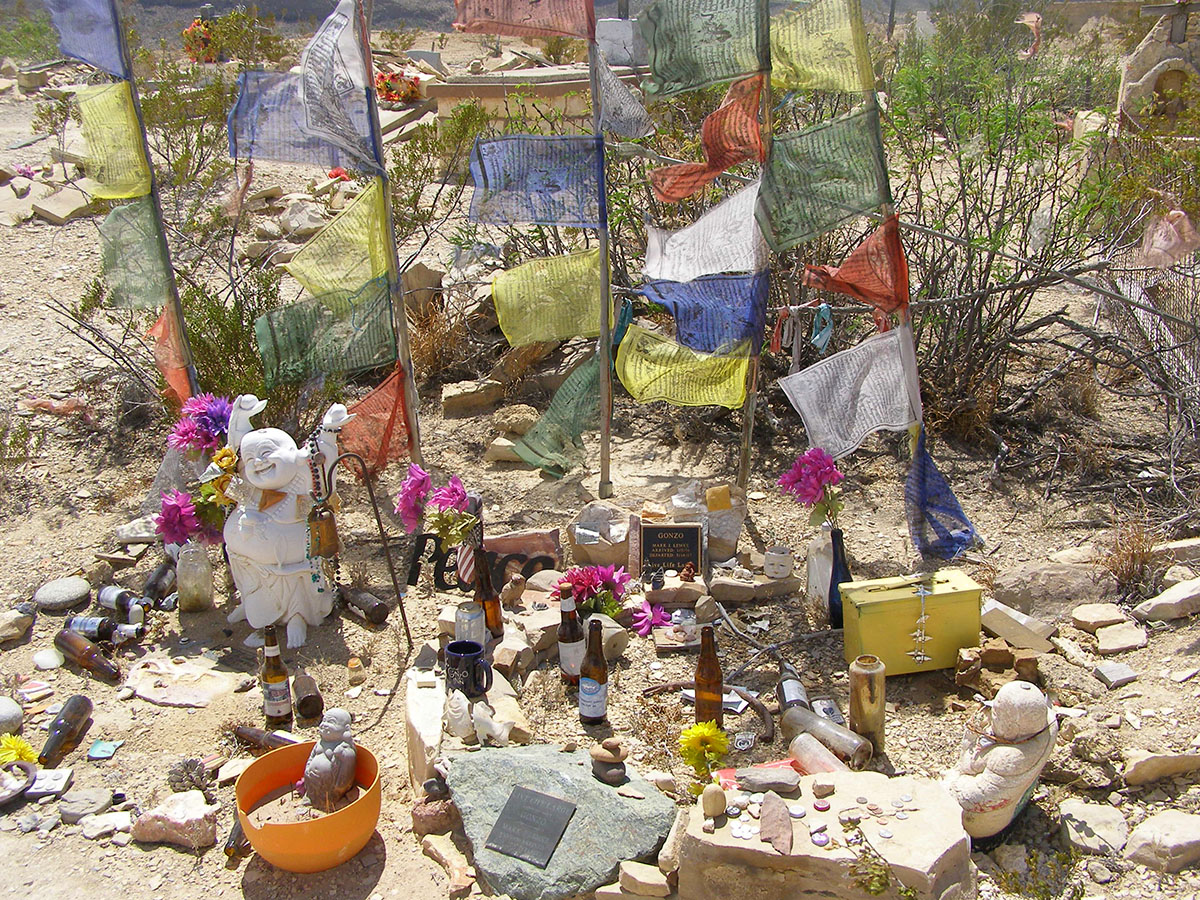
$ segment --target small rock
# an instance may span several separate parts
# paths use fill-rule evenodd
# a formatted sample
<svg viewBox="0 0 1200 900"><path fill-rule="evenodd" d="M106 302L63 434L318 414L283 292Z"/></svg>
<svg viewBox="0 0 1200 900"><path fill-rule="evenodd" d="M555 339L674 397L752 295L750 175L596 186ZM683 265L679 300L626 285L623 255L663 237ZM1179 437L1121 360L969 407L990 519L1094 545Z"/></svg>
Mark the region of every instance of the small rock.
<svg viewBox="0 0 1200 900"><path fill-rule="evenodd" d="M65 659L62 653L56 648L50 647L39 651L33 655L32 660L34 665L37 669L45 671L59 668L65 663Z"/></svg>
<svg viewBox="0 0 1200 900"><path fill-rule="evenodd" d="M123 545L138 544L150 544L158 541L158 537L154 515L146 515L118 527L115 532L116 542Z"/></svg>
<svg viewBox="0 0 1200 900"><path fill-rule="evenodd" d="M1147 634L1143 628L1132 623L1125 622L1100 628L1096 632L1099 654L1104 655L1110 655L1144 647L1148 644Z"/></svg>
<svg viewBox="0 0 1200 900"><path fill-rule="evenodd" d="M1169 567L1163 576L1161 583L1161 587L1165 590L1183 582L1192 580L1196 578L1195 572L1187 566L1177 564Z"/></svg>
<svg viewBox="0 0 1200 900"><path fill-rule="evenodd" d="M1125 857L1131 861L1158 871L1177 872L1200 860L1200 816L1181 812L1177 810L1169 810L1152 815L1136 827L1130 835L1125 848Z"/></svg>
<svg viewBox="0 0 1200 900"><path fill-rule="evenodd" d="M201 791L193 790L173 794L165 802L139 816L134 824L132 833L135 840L150 843L170 843L194 849L201 849L215 844L217 840L217 817L220 807L215 804L209 805Z"/></svg>
<svg viewBox="0 0 1200 900"><path fill-rule="evenodd" d="M132 814L128 811L122 811L86 816L79 820L82 836L89 840L96 840L120 831L129 831L133 825Z"/></svg>
<svg viewBox="0 0 1200 900"><path fill-rule="evenodd" d="M23 711L20 705L7 696L0 696L0 735L15 734L20 731L23 721Z"/></svg>
<svg viewBox="0 0 1200 900"><path fill-rule="evenodd" d="M725 793L721 787L715 784L708 784L704 788L700 798L700 802L704 816L710 818L716 818L724 813L727 805Z"/></svg>
<svg viewBox="0 0 1200 900"><path fill-rule="evenodd" d="M462 823L459 812L453 801L449 799L441 800L422 800L414 805L411 813L414 834L420 837L430 834L447 834Z"/></svg>
<svg viewBox="0 0 1200 900"><path fill-rule="evenodd" d="M509 438L502 436L495 437L485 450L484 460L494 462L503 462L522 463L526 461L517 453L515 442Z"/></svg>
<svg viewBox="0 0 1200 900"><path fill-rule="evenodd" d="M1130 786L1137 786L1200 769L1200 754L1178 753L1170 752L1152 753L1143 749L1135 749L1126 752L1125 782Z"/></svg>
<svg viewBox="0 0 1200 900"><path fill-rule="evenodd" d="M1101 628L1126 622L1129 618L1120 607L1111 603L1091 603L1078 606L1071 613L1072 624L1081 630L1094 634Z"/></svg>
<svg viewBox="0 0 1200 900"><path fill-rule="evenodd" d="M1028 874L1030 870L1028 862L1028 852L1025 846L1021 844L1006 844L998 846L991 852L991 856L1002 871L1021 877Z"/></svg>
<svg viewBox="0 0 1200 900"><path fill-rule="evenodd" d="M823 775L815 775L811 787L814 797L819 799L833 795L836 789L833 780L827 776Z"/></svg>
<svg viewBox="0 0 1200 900"><path fill-rule="evenodd" d="M674 793L677 789L677 784L673 774L659 770L653 770L645 774L646 781L652 784L664 793Z"/></svg>
<svg viewBox="0 0 1200 900"><path fill-rule="evenodd" d="M619 881L623 890L629 893L646 897L668 897L672 891L666 877L657 866L652 866L642 863L627 860L620 863Z"/></svg>
<svg viewBox="0 0 1200 900"><path fill-rule="evenodd" d="M764 798L760 813L760 841L769 843L782 855L789 856L792 850L793 836L793 824L788 807L781 797L773 791L769 791Z"/></svg>
<svg viewBox="0 0 1200 900"><path fill-rule="evenodd" d="M1086 854L1107 855L1119 853L1125 845L1129 831L1124 818L1120 811L1109 805L1089 803L1072 797L1060 804L1061 825L1065 839L1074 848Z"/></svg>
<svg viewBox="0 0 1200 900"><path fill-rule="evenodd" d="M716 599L706 594L696 600L694 609L697 621L702 624L716 621L719 616Z"/></svg>
<svg viewBox="0 0 1200 900"><path fill-rule="evenodd" d="M1169 677L1173 682L1182 684L1193 678L1196 674L1200 673L1200 668L1191 668L1187 669L1179 670L1170 673Z"/></svg>
<svg viewBox="0 0 1200 900"><path fill-rule="evenodd" d="M1140 621L1171 620L1190 616L1200 610L1200 577L1175 584L1154 597L1144 601L1133 609L1133 616Z"/></svg>
<svg viewBox="0 0 1200 900"><path fill-rule="evenodd" d="M0 610L0 643L21 639L29 629L33 622L33 617L16 609Z"/></svg>
<svg viewBox="0 0 1200 900"><path fill-rule="evenodd" d="M60 611L73 608L89 600L92 585L82 576L75 575L53 580L41 586L33 597L33 602L41 609L51 611Z"/></svg>
<svg viewBox="0 0 1200 900"><path fill-rule="evenodd" d="M786 793L795 791L799 787L800 775L792 766L773 768L754 768L738 769L735 774L738 785L742 790L752 793L765 793L769 791L777 791Z"/></svg>
<svg viewBox="0 0 1200 900"><path fill-rule="evenodd" d="M123 687L116 693L116 699L122 701L131 699L136 695L132 688L127 687Z"/></svg>
<svg viewBox="0 0 1200 900"><path fill-rule="evenodd" d="M110 808L112 804L112 794L110 790L96 788L86 789L76 788L62 795L59 806L59 812L64 823L75 824L85 817L101 814Z"/></svg>
<svg viewBox="0 0 1200 900"><path fill-rule="evenodd" d="M302 200L295 200L280 217L279 225L284 233L294 240L301 240L312 236L325 225L325 220L316 204Z"/></svg>
<svg viewBox="0 0 1200 900"><path fill-rule="evenodd" d="M495 381L464 381L443 386L441 397L444 417L450 418L476 415L494 406L502 400L504 395L504 385Z"/></svg>
<svg viewBox="0 0 1200 900"><path fill-rule="evenodd" d="M1138 673L1127 664L1115 662L1107 662L1097 665L1093 671L1093 675L1111 690L1121 687L1134 681L1138 678Z"/></svg>
<svg viewBox="0 0 1200 900"><path fill-rule="evenodd" d="M1089 861L1086 868L1089 876L1094 883L1101 884L1106 884L1112 881L1117 876L1102 861L1093 859Z"/></svg>
<svg viewBox="0 0 1200 900"><path fill-rule="evenodd" d="M516 404L499 410L493 415L492 423L497 432L521 435L526 434L538 421L540 415L534 407L526 404Z"/></svg>
<svg viewBox="0 0 1200 900"><path fill-rule="evenodd" d="M129 845L133 839L131 834L124 832L118 832L112 836L111 843L117 846L123 847Z"/></svg>

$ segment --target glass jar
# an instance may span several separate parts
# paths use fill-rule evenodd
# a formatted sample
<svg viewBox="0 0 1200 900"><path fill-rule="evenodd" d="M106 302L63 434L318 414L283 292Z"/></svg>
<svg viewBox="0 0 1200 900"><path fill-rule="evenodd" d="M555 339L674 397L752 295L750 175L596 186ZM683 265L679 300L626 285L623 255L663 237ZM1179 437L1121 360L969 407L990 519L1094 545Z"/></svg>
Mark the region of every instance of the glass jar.
<svg viewBox="0 0 1200 900"><path fill-rule="evenodd" d="M488 643L488 632L482 606L478 602L470 601L459 604L455 614L455 641L472 641L477 643L482 647L486 647Z"/></svg>
<svg viewBox="0 0 1200 900"><path fill-rule="evenodd" d="M178 593L178 607L181 612L201 612L212 609L214 605L213 569L206 548L198 542L189 540L179 552L176 568L176 589Z"/></svg>

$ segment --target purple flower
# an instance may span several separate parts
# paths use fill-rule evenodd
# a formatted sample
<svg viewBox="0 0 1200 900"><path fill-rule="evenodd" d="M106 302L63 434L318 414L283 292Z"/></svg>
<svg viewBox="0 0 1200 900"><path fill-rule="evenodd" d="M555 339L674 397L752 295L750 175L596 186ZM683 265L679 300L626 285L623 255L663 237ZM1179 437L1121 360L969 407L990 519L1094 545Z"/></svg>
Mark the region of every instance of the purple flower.
<svg viewBox="0 0 1200 900"><path fill-rule="evenodd" d="M406 476L396 497L395 513L400 516L407 533L411 533L419 526L427 498L432 488L431 476L418 465L411 462Z"/></svg>
<svg viewBox="0 0 1200 900"><path fill-rule="evenodd" d="M462 512L466 510L468 501L464 486L458 476L451 476L445 486L434 491L430 501L434 506L443 511L451 509Z"/></svg>
<svg viewBox="0 0 1200 900"><path fill-rule="evenodd" d="M190 495L182 491L162 492L161 513L155 518L156 530L165 543L183 544L195 532L199 530L200 524L196 515L196 510Z"/></svg>
<svg viewBox="0 0 1200 900"><path fill-rule="evenodd" d="M232 408L232 403L227 397L212 397L206 409L193 416L199 428L211 435L218 438L225 435L228 430L229 419Z"/></svg>
<svg viewBox="0 0 1200 900"><path fill-rule="evenodd" d="M202 393L185 400L181 409L181 415L194 418L205 413L211 403L216 398L210 393Z"/></svg>
<svg viewBox="0 0 1200 900"><path fill-rule="evenodd" d="M633 630L642 637L649 635L653 627L669 625L671 621L670 617L665 611L662 606L650 604L649 600L644 600L641 609L633 611Z"/></svg>
<svg viewBox="0 0 1200 900"><path fill-rule="evenodd" d="M619 601L624 595L626 585L631 581L631 577L623 568L612 565L596 567L596 573L601 583L600 590L610 590L614 598Z"/></svg>
<svg viewBox="0 0 1200 900"><path fill-rule="evenodd" d="M34 179L36 175L36 172L33 167L27 164L16 164L15 169L17 174L28 179Z"/></svg>
<svg viewBox="0 0 1200 900"><path fill-rule="evenodd" d="M779 478L777 483L784 492L793 495L806 506L813 506L825 499L825 489L830 486L835 486L844 480L844 475L836 466L831 456L821 448L813 448L797 458L791 469Z"/></svg>

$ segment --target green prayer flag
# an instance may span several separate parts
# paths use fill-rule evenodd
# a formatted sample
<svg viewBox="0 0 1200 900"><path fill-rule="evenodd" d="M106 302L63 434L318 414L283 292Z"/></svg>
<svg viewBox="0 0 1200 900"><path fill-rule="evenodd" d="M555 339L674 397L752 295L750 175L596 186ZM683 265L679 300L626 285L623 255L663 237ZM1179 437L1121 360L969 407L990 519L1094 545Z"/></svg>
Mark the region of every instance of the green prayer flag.
<svg viewBox="0 0 1200 900"><path fill-rule="evenodd" d="M879 128L878 110L871 104L849 114L801 131L775 136L760 189L756 218L772 250L782 252L821 234L862 213L890 202L890 190Z"/></svg>
<svg viewBox="0 0 1200 900"><path fill-rule="evenodd" d="M168 263L164 256L152 199L147 196L117 207L109 213L99 227L101 250L101 269L112 306L129 308L160 309L170 300Z"/></svg>
<svg viewBox="0 0 1200 900"><path fill-rule="evenodd" d="M663 97L765 71L769 65L768 26L769 14L767 0L655 0L638 16L638 24L649 54L650 76L642 82L643 91L649 97Z"/></svg>

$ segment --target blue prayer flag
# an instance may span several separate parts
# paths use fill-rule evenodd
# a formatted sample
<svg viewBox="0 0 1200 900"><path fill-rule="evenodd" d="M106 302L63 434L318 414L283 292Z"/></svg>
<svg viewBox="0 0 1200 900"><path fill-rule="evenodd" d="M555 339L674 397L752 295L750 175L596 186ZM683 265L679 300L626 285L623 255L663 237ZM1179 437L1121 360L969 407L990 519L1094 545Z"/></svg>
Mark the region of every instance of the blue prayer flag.
<svg viewBox="0 0 1200 900"><path fill-rule="evenodd" d="M677 342L691 349L706 353L720 352L750 340L753 354L759 351L764 337L769 273L765 271L755 274L702 276L689 282L657 280L646 283L641 290L648 299L662 305L675 317Z"/></svg>
<svg viewBox="0 0 1200 900"><path fill-rule="evenodd" d="M60 49L65 55L79 59L122 79L129 79L130 74L121 53L120 20L113 0L44 0L60 38Z"/></svg>
<svg viewBox="0 0 1200 900"><path fill-rule="evenodd" d="M496 225L535 224L598 228L606 219L603 191L603 138L595 136L552 136L514 135L488 140L478 140L471 153L470 168L475 187L470 212L471 222Z"/></svg>
<svg viewBox="0 0 1200 900"><path fill-rule="evenodd" d="M924 428L921 428L911 469L905 484L905 505L911 539L915 548L924 556L934 556L948 560L955 558L975 544L979 539L975 528L965 514L958 500L926 449Z"/></svg>

